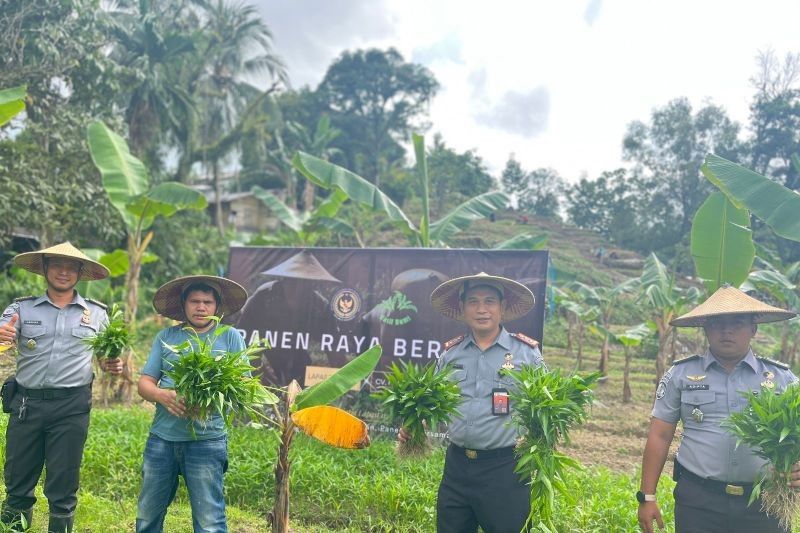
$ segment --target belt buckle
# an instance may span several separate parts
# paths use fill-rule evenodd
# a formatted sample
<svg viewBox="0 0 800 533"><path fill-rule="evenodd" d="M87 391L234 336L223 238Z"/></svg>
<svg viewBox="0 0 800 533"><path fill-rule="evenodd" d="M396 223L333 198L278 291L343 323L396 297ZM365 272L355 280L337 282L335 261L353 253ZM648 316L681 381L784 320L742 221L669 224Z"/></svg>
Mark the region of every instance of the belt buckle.
<svg viewBox="0 0 800 533"><path fill-rule="evenodd" d="M465 449L465 454L467 458L472 459L477 459L479 453L475 450L467 449Z"/></svg>
<svg viewBox="0 0 800 533"><path fill-rule="evenodd" d="M744 487L736 485L727 484L725 487L725 492L730 495L737 496L744 496Z"/></svg>

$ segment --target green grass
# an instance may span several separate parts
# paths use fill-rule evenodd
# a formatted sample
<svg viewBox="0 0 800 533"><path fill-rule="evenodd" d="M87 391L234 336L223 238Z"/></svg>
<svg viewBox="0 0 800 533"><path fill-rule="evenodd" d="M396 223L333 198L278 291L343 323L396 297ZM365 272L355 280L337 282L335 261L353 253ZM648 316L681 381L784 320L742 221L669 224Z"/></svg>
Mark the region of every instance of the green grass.
<svg viewBox="0 0 800 533"><path fill-rule="evenodd" d="M293 448L291 521L296 532L363 531L425 532L434 530L436 492L443 464L443 449L437 448L431 457L418 461L397 461L392 441L379 440L366 450L336 450L299 435ZM152 413L144 408L94 409L82 469L76 531L89 532L132 531L135 519L142 453ZM271 508L274 488L273 472L277 441L270 431L239 426L232 431L230 437L230 468L225 481L230 531L247 533L267 530L266 515ZM556 524L560 531L635 531L636 505L632 496L637 484L635 473L621 475L599 466L568 478L576 502L557 501ZM191 513L183 484L168 513L166 531L191 531ZM40 531L46 522L47 506L39 484L33 531ZM671 481L665 480L660 488L666 519L671 521ZM7 418L3 416L0 429L4 428Z"/></svg>

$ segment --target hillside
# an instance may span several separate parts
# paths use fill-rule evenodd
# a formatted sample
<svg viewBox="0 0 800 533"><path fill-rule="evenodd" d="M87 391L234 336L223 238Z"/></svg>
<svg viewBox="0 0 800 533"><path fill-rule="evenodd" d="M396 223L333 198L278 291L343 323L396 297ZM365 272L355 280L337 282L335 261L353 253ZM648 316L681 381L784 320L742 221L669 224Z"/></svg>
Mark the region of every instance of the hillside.
<svg viewBox="0 0 800 533"><path fill-rule="evenodd" d="M487 219L475 222L466 230L458 234L454 241L459 246L473 248L488 248L521 233L527 233L533 235L548 234L547 246L554 264L563 281L573 277L589 285L611 285L641 274L643 258L635 252L618 248L598 234L556 221L518 213L512 210L497 211L494 223ZM602 261L597 254L599 249L604 251Z"/></svg>

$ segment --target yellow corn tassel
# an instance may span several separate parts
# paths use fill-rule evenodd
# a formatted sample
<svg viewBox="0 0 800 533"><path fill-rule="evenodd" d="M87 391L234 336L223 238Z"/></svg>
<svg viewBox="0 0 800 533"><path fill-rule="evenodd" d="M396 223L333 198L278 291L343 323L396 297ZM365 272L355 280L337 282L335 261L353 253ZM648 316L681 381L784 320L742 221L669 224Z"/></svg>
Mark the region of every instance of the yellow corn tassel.
<svg viewBox="0 0 800 533"><path fill-rule="evenodd" d="M292 420L304 433L330 445L341 448L358 449L369 446L369 439L367 426L365 422L343 410L332 406L323 405L302 409L292 414Z"/></svg>

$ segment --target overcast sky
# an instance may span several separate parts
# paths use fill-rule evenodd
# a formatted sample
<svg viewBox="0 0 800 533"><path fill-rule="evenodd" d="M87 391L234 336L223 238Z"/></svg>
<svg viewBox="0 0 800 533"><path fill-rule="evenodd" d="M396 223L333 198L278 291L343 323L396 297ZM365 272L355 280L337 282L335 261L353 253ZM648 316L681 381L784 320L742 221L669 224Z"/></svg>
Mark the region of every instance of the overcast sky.
<svg viewBox="0 0 800 533"><path fill-rule="evenodd" d="M648 119L652 110L679 96L687 96L696 110L708 101L723 106L734 120L746 124L758 51L772 48L779 56L800 51L800 0L763 0L755 1L687 0L653 1L631 0L531 0L482 2L460 0L254 0L275 37L275 51L285 59L293 86L318 85L330 63L346 49L396 47L407 60L426 65L442 86L431 106L429 138L439 131L449 146L459 151L475 149L497 177L512 152L525 168L552 167L569 181L623 166L621 144L628 122Z"/></svg>

